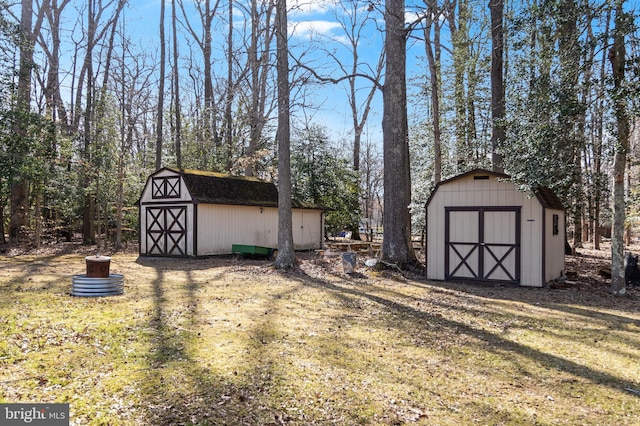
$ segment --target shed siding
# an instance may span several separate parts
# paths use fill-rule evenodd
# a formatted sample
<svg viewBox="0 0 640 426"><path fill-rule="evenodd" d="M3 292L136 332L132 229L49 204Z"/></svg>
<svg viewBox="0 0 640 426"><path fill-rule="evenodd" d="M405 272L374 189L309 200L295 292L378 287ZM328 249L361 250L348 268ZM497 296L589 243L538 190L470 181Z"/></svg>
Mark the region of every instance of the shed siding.
<svg viewBox="0 0 640 426"><path fill-rule="evenodd" d="M198 233L198 246L197 255L202 256L218 254L229 254L233 244L240 244L270 247L277 247L277 208L238 206L206 204L199 204L198 209L197 225Z"/></svg>
<svg viewBox="0 0 640 426"><path fill-rule="evenodd" d="M231 253L232 244L254 245L274 248L278 247L278 209L267 207L219 205L209 204L198 204L197 226L198 232L197 245L198 243L197 255L201 256ZM292 213L294 236L294 249L301 250L321 248L322 238L322 210L312 210L294 209Z"/></svg>
<svg viewBox="0 0 640 426"><path fill-rule="evenodd" d="M521 206L521 260L521 285L528 286L542 286L544 282L541 265L542 261L542 213L543 209L535 197L517 190L512 183L497 180L493 177L487 180L475 180L473 175L442 184L433 195L428 207L427 240L427 278L441 280L445 279L445 258L444 254L445 240L445 207L475 207L486 206L495 207L499 206L512 207ZM506 226L496 217L496 221L492 226L500 228ZM450 231L454 232L453 225Z"/></svg>
<svg viewBox="0 0 640 426"><path fill-rule="evenodd" d="M547 248L545 262L545 282L550 281L564 274L564 269L565 265L564 260L565 216L562 210L546 209L546 224L545 243ZM553 216L558 214L558 233L553 235Z"/></svg>
<svg viewBox="0 0 640 426"><path fill-rule="evenodd" d="M521 226L522 234L522 244L521 281L521 285L526 286L541 286L544 284L542 274L542 258L543 248L542 233L543 227L542 216L543 208L534 197L527 197L527 194L517 192L521 194L522 200L528 204L528 208L523 208L522 222Z"/></svg>
<svg viewBox="0 0 640 426"><path fill-rule="evenodd" d="M310 250L322 248L323 224L323 218L322 211L316 210L293 210L292 217L292 221L294 244L295 250Z"/></svg>

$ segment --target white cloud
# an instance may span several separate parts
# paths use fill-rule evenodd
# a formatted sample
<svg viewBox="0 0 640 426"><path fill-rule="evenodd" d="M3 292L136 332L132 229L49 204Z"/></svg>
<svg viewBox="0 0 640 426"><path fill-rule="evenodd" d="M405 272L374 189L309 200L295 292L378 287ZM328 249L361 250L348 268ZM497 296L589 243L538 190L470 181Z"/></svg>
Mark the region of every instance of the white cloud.
<svg viewBox="0 0 640 426"><path fill-rule="evenodd" d="M288 7L292 14L293 15L305 15L322 14L328 11L333 6L337 3L337 0L290 0L288 3Z"/></svg>
<svg viewBox="0 0 640 426"><path fill-rule="evenodd" d="M337 22L322 20L310 20L308 21L290 22L290 31L293 36L302 37L313 38L314 35L328 35L335 29L340 28L340 24Z"/></svg>

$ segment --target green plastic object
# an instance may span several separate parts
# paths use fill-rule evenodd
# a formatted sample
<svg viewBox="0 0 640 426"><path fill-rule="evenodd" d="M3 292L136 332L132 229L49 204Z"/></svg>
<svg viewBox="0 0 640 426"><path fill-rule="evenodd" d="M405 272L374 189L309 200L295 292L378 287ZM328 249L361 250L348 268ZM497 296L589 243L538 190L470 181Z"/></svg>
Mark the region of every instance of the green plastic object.
<svg viewBox="0 0 640 426"><path fill-rule="evenodd" d="M232 244L232 253L241 254L247 256L262 256L270 258L274 257L274 254L277 253L277 249L259 246L251 245L236 244Z"/></svg>

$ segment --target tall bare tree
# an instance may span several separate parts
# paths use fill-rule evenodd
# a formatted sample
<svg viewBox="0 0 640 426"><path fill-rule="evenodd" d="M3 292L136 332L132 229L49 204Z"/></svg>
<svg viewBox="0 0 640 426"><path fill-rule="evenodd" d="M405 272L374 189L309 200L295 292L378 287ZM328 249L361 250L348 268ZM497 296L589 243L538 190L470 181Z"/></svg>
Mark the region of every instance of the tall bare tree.
<svg viewBox="0 0 640 426"><path fill-rule="evenodd" d="M491 142L492 150L492 164L493 170L500 172L504 170L502 155L498 151L500 146L506 137L504 124L505 112L505 108L503 76L504 35L503 28L504 6L504 0L489 0L489 5L491 20L491 38L492 42L491 53L491 106L492 128Z"/></svg>
<svg viewBox="0 0 640 426"><path fill-rule="evenodd" d="M599 71L599 83L595 94L596 100L592 120L595 131L592 144L593 156L593 185L595 190L593 194L593 241L594 249L600 250L600 233L601 201L603 198L603 189L606 184L606 179L602 170L604 154L603 150L604 146L604 125L606 81L606 69L607 57L609 49L609 35L611 16L611 9L608 8L605 19L604 31L602 55Z"/></svg>
<svg viewBox="0 0 640 426"><path fill-rule="evenodd" d="M51 39L49 44L44 38L41 33L38 38L39 44L46 56L49 68L47 74L45 87L43 87L43 93L45 97L51 118L58 123L63 133L67 135L71 135L71 127L67 113L66 107L62 99L60 87L60 79L59 75L60 71L61 41L61 20L63 11L69 4L71 0L51 0L48 4L45 2L40 6L45 9L45 15L48 23Z"/></svg>
<svg viewBox="0 0 640 426"><path fill-rule="evenodd" d="M20 31L21 35L19 57L18 80L15 109L24 116L30 111L31 93L30 95L33 63L34 42L33 21L33 7L32 0L22 0L21 4ZM12 181L10 187L11 196L10 211L9 242L14 243L24 239L24 233L28 225L28 182L25 176L15 176ZM27 131L19 120L13 129L17 137L25 137Z"/></svg>
<svg viewBox="0 0 640 426"><path fill-rule="evenodd" d="M234 84L234 60L233 37L233 0L228 0L228 20L227 45L227 85L225 101L225 128L224 132L225 136L226 156L226 170L231 173L233 166L233 120Z"/></svg>
<svg viewBox="0 0 640 426"><path fill-rule="evenodd" d="M612 68L614 84L614 105L616 121L616 132L617 140L614 159L613 174L613 214L612 237L612 271L611 292L617 295L626 294L626 285L624 263L624 247L625 207L624 186L627 155L629 148L629 121L626 103L628 98L622 93L625 76L626 49L625 44L625 14L623 10L623 0L617 0L615 13L613 43L609 54L609 58Z"/></svg>
<svg viewBox="0 0 640 426"><path fill-rule="evenodd" d="M385 16L386 38L385 42L386 58L386 66L383 96L383 119L384 203L384 234L382 250L382 260L402 267L415 263L416 260L411 241L411 218L409 207L411 200L411 190L408 131L406 78L406 43L407 31L404 26L405 20L405 0L387 0L385 4Z"/></svg>
<svg viewBox="0 0 640 426"><path fill-rule="evenodd" d="M440 53L441 49L440 42L440 31L441 27L440 18L442 12L439 7L436 0L425 0L427 7L424 31L426 55L427 57L430 79L429 79L433 133L434 155L433 163L434 173L434 182L437 183L441 181L442 171L442 147L440 121ZM434 35L433 41L431 35L433 29Z"/></svg>
<svg viewBox="0 0 640 426"><path fill-rule="evenodd" d="M202 109L202 152L220 150L221 141L218 125L218 114L219 108L217 104L214 90L212 65L215 59L213 55L213 25L221 0L205 0L191 3L197 12L200 21L198 26L193 25L192 20L193 13L186 8L184 0L179 0L178 4L181 10L183 18L182 23L202 53L203 102Z"/></svg>
<svg viewBox="0 0 640 426"><path fill-rule="evenodd" d="M292 223L292 199L290 153L290 98L288 33L287 26L287 5L286 0L276 0L276 17L275 24L276 30L277 60L278 116L278 127L276 136L278 145L278 254L273 265L278 269L292 269L295 265L295 256Z"/></svg>
<svg viewBox="0 0 640 426"><path fill-rule="evenodd" d="M470 143L472 130L469 122L473 120L474 97L473 84L469 75L469 90L465 92L465 77L468 69L473 69L472 58L470 58L469 33L468 25L469 19L469 7L468 0L457 0L458 11L456 15L456 2L447 2L446 14L449 25L453 47L454 89L456 150L457 164L459 168L464 169L471 150Z"/></svg>
<svg viewBox="0 0 640 426"><path fill-rule="evenodd" d="M250 100L249 121L250 131L246 155L245 176L255 176L257 160L255 156L261 144L263 130L267 121L268 110L266 106L267 98L268 78L270 65L269 60L273 35L272 25L270 25L274 8L273 1L262 2L263 7L261 14L258 7L258 0L251 0L250 11L251 32L248 52L250 87ZM263 18L264 28L260 29L261 15ZM262 45L262 53L257 52Z"/></svg>
<svg viewBox="0 0 640 426"><path fill-rule="evenodd" d="M83 187L84 191L83 220L83 243L92 245L95 241L95 197L89 189L92 182L94 169L91 165L92 160L92 126L93 122L92 117L93 111L94 89L93 50L96 44L96 13L94 0L88 0L87 5L87 44L85 57L83 67L86 73L86 96L84 116L83 161Z"/></svg>
<svg viewBox="0 0 640 426"><path fill-rule="evenodd" d="M174 134L174 138L176 158L176 165L178 168L182 168L182 143L181 139L182 129L182 123L180 99L179 63L178 39L177 26L177 19L176 0L172 0L172 21L173 55L173 83L174 109L173 113L175 122Z"/></svg>
<svg viewBox="0 0 640 426"><path fill-rule="evenodd" d="M360 1L341 3L341 13L337 13L335 17L346 37L349 51L349 63L345 62L342 58L338 58L334 51L326 51L341 70L348 84L347 98L351 114L354 135L353 140L353 170L360 170L362 136L371 111L372 103L377 90L381 88L380 82L384 68L385 54L384 48L381 50L375 63L368 64L368 74L364 76L361 69L362 63L361 55L363 50L363 43L367 40L366 33L367 27L375 17L372 13L375 9L371 6L365 9ZM372 83L368 89L364 90L364 100L358 95L361 90L358 84L364 78Z"/></svg>
<svg viewBox="0 0 640 426"><path fill-rule="evenodd" d="M157 111L156 124L156 139L155 162L155 166L156 170L162 167L163 134L164 104L164 92L166 68L166 45L165 22L165 0L161 0L160 11L159 33L160 41L159 76Z"/></svg>

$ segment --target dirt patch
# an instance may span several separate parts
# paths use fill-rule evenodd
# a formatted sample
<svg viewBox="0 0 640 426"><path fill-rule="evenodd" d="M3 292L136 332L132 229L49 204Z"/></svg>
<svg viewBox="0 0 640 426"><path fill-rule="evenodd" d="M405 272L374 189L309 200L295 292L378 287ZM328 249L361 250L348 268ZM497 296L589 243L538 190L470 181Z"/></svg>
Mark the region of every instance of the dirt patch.
<svg viewBox="0 0 640 426"><path fill-rule="evenodd" d="M591 246L586 246L582 248L578 248L575 255L569 255L565 256L566 272L567 280L563 282L553 283L548 284L551 288L560 289L573 288L585 292L589 292L608 293L611 285L610 273L611 263L611 245L606 243L601 245L601 250L596 250ZM629 285L627 289L629 293L636 296L640 294L640 288ZM640 246L626 247L626 250L636 254L640 252Z"/></svg>

